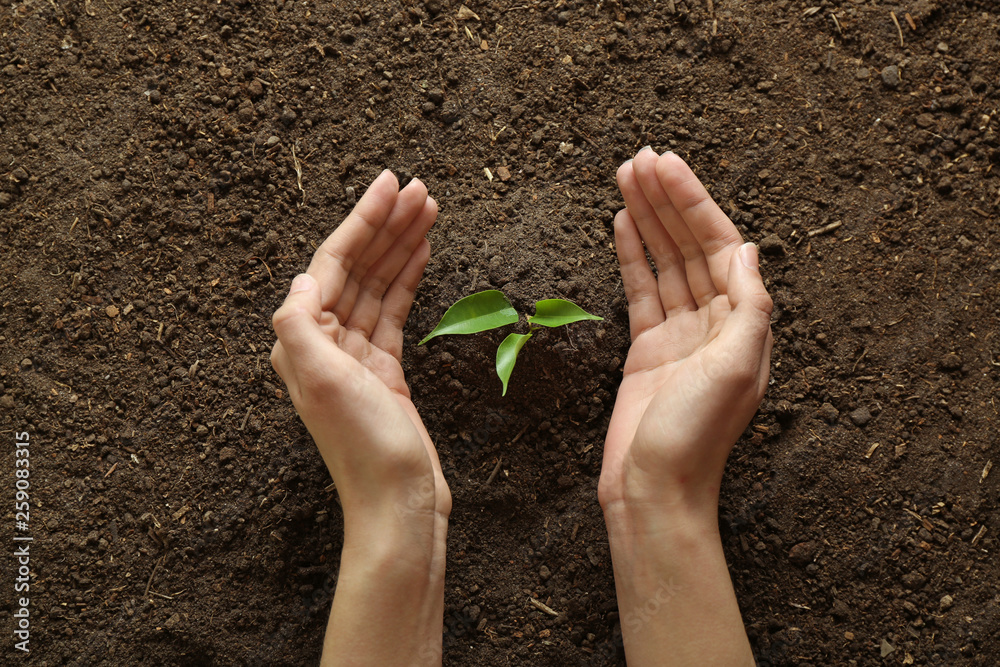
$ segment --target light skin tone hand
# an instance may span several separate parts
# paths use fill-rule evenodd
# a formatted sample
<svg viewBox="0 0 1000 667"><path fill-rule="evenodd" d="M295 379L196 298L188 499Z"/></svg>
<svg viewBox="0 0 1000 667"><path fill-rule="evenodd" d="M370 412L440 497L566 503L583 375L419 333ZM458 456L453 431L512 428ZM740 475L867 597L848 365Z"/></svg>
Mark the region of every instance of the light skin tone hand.
<svg viewBox="0 0 1000 667"><path fill-rule="evenodd" d="M282 307L274 313L273 326L278 337L271 356L273 365L286 384L295 407L317 445L338 490L344 514L344 539L338 582L324 644L322 665L433 665L441 662L446 531L452 503L435 448L411 400L400 363L404 324L430 253L425 236L437 217L437 205L417 179L399 191L397 179L386 170L373 183L352 212L317 251L306 273L296 277Z"/></svg>
<svg viewBox="0 0 1000 667"><path fill-rule="evenodd" d="M619 169L618 182L627 206L615 219L616 242L628 304L632 342L606 440L599 495L608 528L626 653L630 667L657 665L754 665L722 549L717 519L719 490L727 456L757 409L767 386L772 339L769 324L772 305L759 273L756 246L744 244L739 233L682 159L670 152L661 156L647 148ZM657 270L650 270L647 249Z"/></svg>

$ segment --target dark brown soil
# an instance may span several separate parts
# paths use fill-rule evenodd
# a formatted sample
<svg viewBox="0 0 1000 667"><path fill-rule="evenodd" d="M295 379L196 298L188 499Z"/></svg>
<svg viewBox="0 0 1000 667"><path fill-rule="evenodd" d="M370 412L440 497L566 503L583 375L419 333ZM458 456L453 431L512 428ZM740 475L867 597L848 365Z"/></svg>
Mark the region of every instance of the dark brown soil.
<svg viewBox="0 0 1000 667"><path fill-rule="evenodd" d="M749 239L760 242L775 303L773 383L763 406L730 460L720 513L726 551L752 643L761 665L995 665L1000 654L999 471L998 378L1000 371L1000 13L994 0L605 1L467 0L478 18L459 18L453 1L27 1L0 11L0 390L5 544L13 544L14 430L31 434L31 664L315 665L337 572L341 516L327 474L267 359L273 338L268 321L292 278L381 168L424 180L443 211L431 237L434 254L407 328L405 368L454 494L446 601L447 665L620 665L623 659L606 534L596 497L603 437L629 343L610 221L622 202L612 180L617 165L646 143L685 156ZM607 319L543 333L527 347L505 399L491 368L499 333L416 345L452 300L486 287L502 289L524 313L537 298L567 297ZM13 656L10 549L3 549L3 656ZM553 619L529 604L533 596L560 613Z"/></svg>

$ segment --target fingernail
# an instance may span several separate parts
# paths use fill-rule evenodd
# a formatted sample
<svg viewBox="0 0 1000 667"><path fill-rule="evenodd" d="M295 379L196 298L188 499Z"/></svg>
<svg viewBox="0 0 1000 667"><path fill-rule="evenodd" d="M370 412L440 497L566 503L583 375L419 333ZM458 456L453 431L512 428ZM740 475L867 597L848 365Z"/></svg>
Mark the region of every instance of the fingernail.
<svg viewBox="0 0 1000 667"><path fill-rule="evenodd" d="M315 280L310 275L303 273L296 276L292 282L289 292L291 294L298 292L305 291L312 288L315 284Z"/></svg>
<svg viewBox="0 0 1000 667"><path fill-rule="evenodd" d="M653 150L651 145L646 145L648 146L644 146L639 152L647 151L647 150L651 151Z"/></svg>
<svg viewBox="0 0 1000 667"><path fill-rule="evenodd" d="M746 243L739 250L742 263L748 268L755 271L759 271L758 251L757 246L753 243Z"/></svg>

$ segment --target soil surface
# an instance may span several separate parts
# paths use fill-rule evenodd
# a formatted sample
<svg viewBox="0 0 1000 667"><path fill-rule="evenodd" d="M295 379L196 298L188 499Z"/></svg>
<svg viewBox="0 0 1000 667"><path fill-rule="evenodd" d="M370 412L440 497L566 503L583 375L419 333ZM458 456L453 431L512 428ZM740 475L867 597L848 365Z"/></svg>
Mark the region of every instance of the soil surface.
<svg viewBox="0 0 1000 667"><path fill-rule="evenodd" d="M686 157L748 239L758 242L775 306L773 380L766 400L729 461L720 513L725 549L753 647L760 665L996 665L1000 655L1000 469L1000 400L1000 12L994 0L777 0L769 3L728 0L467 0L468 13L452 0L219 1L23 0L0 12L0 428L3 439L3 541L14 545L15 431L30 435L31 568L31 655L13 649L13 550L3 548L3 663L43 665L315 665L339 565L342 520L328 474L269 363L270 318L292 278L383 167L426 182L442 211L430 238L434 252L406 330L405 370L454 494L446 594L446 665L624 665L606 532L596 498L603 439L629 344L625 303L613 248L612 217L623 204L613 182L617 166L645 144ZM491 360L503 332L415 345L456 298L487 288L502 289L522 313L539 298L566 297L606 319L540 333L526 349L504 399Z"/></svg>

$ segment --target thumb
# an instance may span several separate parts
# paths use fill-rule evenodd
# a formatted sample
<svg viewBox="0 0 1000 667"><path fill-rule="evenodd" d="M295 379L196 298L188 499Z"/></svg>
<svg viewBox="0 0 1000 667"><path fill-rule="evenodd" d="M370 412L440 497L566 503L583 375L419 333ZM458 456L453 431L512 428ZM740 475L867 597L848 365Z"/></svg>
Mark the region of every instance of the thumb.
<svg viewBox="0 0 1000 667"><path fill-rule="evenodd" d="M310 349L328 340L319 327L322 313L321 292L315 279L307 274L300 274L293 280L288 295L283 304L272 316L272 325L279 340L292 358L305 353Z"/></svg>
<svg viewBox="0 0 1000 667"><path fill-rule="evenodd" d="M751 344L758 350L762 349L770 331L770 318L773 308L773 302L766 289L759 271L758 252L756 245L752 243L745 243L731 257L727 286L727 293L732 311L723 330L723 336L729 334Z"/></svg>

